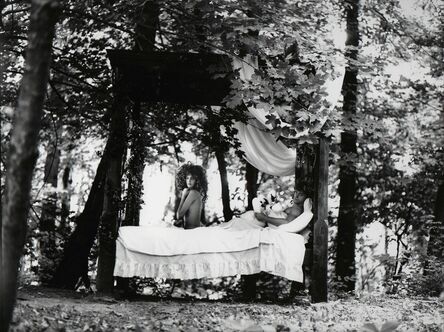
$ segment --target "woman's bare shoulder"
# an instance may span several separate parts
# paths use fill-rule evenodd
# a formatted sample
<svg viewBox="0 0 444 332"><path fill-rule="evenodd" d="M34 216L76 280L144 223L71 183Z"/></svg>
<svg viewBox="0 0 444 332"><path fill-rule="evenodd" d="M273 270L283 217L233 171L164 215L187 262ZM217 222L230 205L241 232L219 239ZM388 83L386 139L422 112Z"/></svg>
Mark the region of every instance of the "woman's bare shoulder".
<svg viewBox="0 0 444 332"><path fill-rule="evenodd" d="M201 197L202 196L200 192L194 189L191 189L189 195L192 195L192 197L199 197L197 196Z"/></svg>

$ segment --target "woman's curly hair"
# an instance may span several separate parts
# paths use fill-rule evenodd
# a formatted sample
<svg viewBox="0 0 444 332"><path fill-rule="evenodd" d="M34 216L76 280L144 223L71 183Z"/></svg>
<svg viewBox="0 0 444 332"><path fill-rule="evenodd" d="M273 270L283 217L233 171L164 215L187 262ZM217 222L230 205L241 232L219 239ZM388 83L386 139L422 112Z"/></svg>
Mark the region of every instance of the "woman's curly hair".
<svg viewBox="0 0 444 332"><path fill-rule="evenodd" d="M179 168L176 174L175 185L176 183L176 190L180 191L187 187L186 182L186 178L189 173L194 177L196 181L194 189L200 192L202 196L204 202L207 198L208 183L205 169L203 167L189 163L186 163Z"/></svg>

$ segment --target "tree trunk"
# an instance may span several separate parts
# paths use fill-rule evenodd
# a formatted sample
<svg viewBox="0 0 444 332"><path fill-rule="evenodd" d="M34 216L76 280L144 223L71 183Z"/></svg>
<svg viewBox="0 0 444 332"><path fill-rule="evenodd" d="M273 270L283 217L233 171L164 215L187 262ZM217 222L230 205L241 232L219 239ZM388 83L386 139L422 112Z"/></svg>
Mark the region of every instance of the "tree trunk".
<svg viewBox="0 0 444 332"><path fill-rule="evenodd" d="M315 173L314 175L316 155L312 145L304 144L297 149L295 173L295 189L301 190L314 200L314 196L315 192L314 188L315 184ZM302 283L293 281L291 285L290 294L291 299L300 293L305 292L305 289L310 287L312 268L312 263L311 261L303 266L304 272L304 279ZM313 236L311 236L308 246L309 248L313 248Z"/></svg>
<svg viewBox="0 0 444 332"><path fill-rule="evenodd" d="M132 111L132 122L130 159L128 165L128 185L125 214L125 219L122 224L125 226L131 225L135 226L139 225L141 204L142 204L143 186L143 175L145 167L146 157L146 153L144 127L144 123L140 108L140 102L136 101ZM157 1L145 1L139 22L137 22L135 30L136 35L135 40L135 50L140 51L153 51L155 42L156 31L159 23L159 6Z"/></svg>
<svg viewBox="0 0 444 332"><path fill-rule="evenodd" d="M110 144L110 138L108 142L101 160L98 166L94 180L83 211L76 219L76 227L66 244L64 251L64 255L60 263L52 280L51 285L55 287L73 289L80 278L87 277L88 269L88 258L96 236L100 218L102 211L105 178L108 161L108 156L107 149Z"/></svg>
<svg viewBox="0 0 444 332"><path fill-rule="evenodd" d="M157 28L159 24L159 15L160 11L158 2L155 0L149 0L144 2L144 3L140 19L137 23L135 29L135 50L142 51L153 51L155 44L155 39Z"/></svg>
<svg viewBox="0 0 444 332"><path fill-rule="evenodd" d="M245 174L247 194L247 210L253 210L252 200L257 197L258 181L258 177L259 171L252 165L246 161L246 170ZM250 275L241 275L241 281L242 295L244 300L254 300L256 296L257 285L257 281L259 277L259 274L254 274Z"/></svg>
<svg viewBox="0 0 444 332"><path fill-rule="evenodd" d="M343 283L345 291L353 291L355 287L355 252L356 230L357 207L356 194L356 170L354 164L348 164L347 157L351 154L356 156L356 144L357 138L356 129L345 129L341 136L341 151L345 159L341 166L339 176L340 182L338 190L340 197L340 203L338 221L336 264L336 274L339 280ZM357 103L358 85L357 79L358 69L354 64L357 59L358 53L357 48L359 45L359 29L358 24L359 0L354 0L345 2L347 19L347 37L346 46L351 46L354 48L347 51L346 56L350 59L345 74L342 90L344 96L343 109L345 119L352 118L356 112Z"/></svg>
<svg viewBox="0 0 444 332"><path fill-rule="evenodd" d="M444 195L444 174L439 181L438 190L436 196L435 206L434 211L434 224L430 230L430 236L427 249L427 253L436 257L437 259L442 260L444 259Z"/></svg>
<svg viewBox="0 0 444 332"><path fill-rule="evenodd" d="M71 185L72 181L72 160L71 151L68 151L65 164L63 170L62 179L62 183L63 189L61 199L61 223L65 228L67 224L70 212L70 202L72 191Z"/></svg>
<svg viewBox="0 0 444 332"><path fill-rule="evenodd" d="M15 117L14 126L11 136L4 201L2 207L2 225L0 299L0 331L7 331L11 320L16 297L17 275L26 235L26 226L29 208L32 176L38 153L37 147L39 130L41 125L42 109L48 80L49 66L54 30L58 9L58 3L53 0L36 0L32 2L27 53L24 67L25 71L22 80L17 109L14 113Z"/></svg>
<svg viewBox="0 0 444 332"><path fill-rule="evenodd" d="M313 256L311 276L311 284L310 291L313 304L314 303L327 301L327 293L328 253L328 227L326 222L328 214L328 181L329 147L326 138L320 138L319 145L316 152L317 157L314 169L316 174L315 182L313 234Z"/></svg>
<svg viewBox="0 0 444 332"><path fill-rule="evenodd" d="M228 181L226 164L225 155L224 151L220 149L216 149L215 153L218 164L219 171L221 183L221 192L223 208L223 213L225 221L228 221L232 219L233 213L230 206L230 198Z"/></svg>
<svg viewBox="0 0 444 332"><path fill-rule="evenodd" d="M257 195L258 185L258 175L259 171L254 166L247 162L246 163L246 172L245 176L246 180L246 187L248 196L247 199L247 210L253 210L252 201Z"/></svg>
<svg viewBox="0 0 444 332"><path fill-rule="evenodd" d="M315 174L314 173L315 168L316 153L313 146L305 144L298 149L296 159L297 160L295 172L295 189L303 190L308 196L314 199Z"/></svg>
<svg viewBox="0 0 444 332"><path fill-rule="evenodd" d="M103 203L103 211L100 220L100 224L98 237L99 245L99 252L96 285L98 291L109 292L113 291L114 281L113 273L115 261L115 242L117 238L118 221L121 201L121 191L122 167L127 139L127 126L125 110L125 104L126 100L119 92L119 86L115 85L115 92L116 90L111 122L111 126L108 151L109 157L106 174Z"/></svg>
<svg viewBox="0 0 444 332"><path fill-rule="evenodd" d="M60 161L60 145L61 129L60 125L54 138L49 142L48 151L45 164L44 175L46 193L43 202L39 228L40 232L39 247L40 245L39 268L39 273L38 274L41 282L45 285L49 283L53 275L55 261L57 257L56 234L57 202L57 193L58 173Z"/></svg>
<svg viewBox="0 0 444 332"><path fill-rule="evenodd" d="M126 199L125 218L122 224L124 226L139 226L140 212L142 202L143 188L143 175L145 166L146 152L146 148L144 142L144 136L143 121L141 120L140 107L140 103L136 102L133 108L133 115L132 119L133 126L131 132L131 146L130 153L131 155L128 164L128 187Z"/></svg>
<svg viewBox="0 0 444 332"><path fill-rule="evenodd" d="M115 171L110 165L114 156L114 165L119 152L115 149L121 151L122 145L124 150L126 139L125 134L122 139L122 130L126 130L126 122L124 116L124 100L120 98L116 98L114 103L109 137L105 147L103 155L97 169L95 177L83 211L76 219L76 227L66 244L64 251L64 255L57 269L51 284L55 287L74 289L80 278L87 283L88 275L88 261L89 255L97 234L99 224L103 218L104 225L102 260L102 272L103 270L103 262L108 265L109 250L113 251L114 242L110 245L106 238L106 233L110 227L106 222L113 223L112 217L117 217L112 210L114 207L110 205L110 198L108 195L107 210L102 214L104 204L105 186L107 186L109 196L113 190L113 178L107 177L108 172ZM120 177L117 190L120 190ZM113 255L112 261L114 261L115 252ZM109 268L104 270L108 272ZM119 171L121 166L120 162Z"/></svg>

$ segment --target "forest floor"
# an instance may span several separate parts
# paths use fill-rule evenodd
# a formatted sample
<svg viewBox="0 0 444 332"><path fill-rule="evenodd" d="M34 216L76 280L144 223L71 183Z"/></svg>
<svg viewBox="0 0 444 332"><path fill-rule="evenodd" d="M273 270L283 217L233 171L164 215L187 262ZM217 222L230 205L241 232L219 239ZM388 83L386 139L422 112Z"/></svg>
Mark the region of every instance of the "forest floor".
<svg viewBox="0 0 444 332"><path fill-rule="evenodd" d="M214 301L156 300L152 298L139 297L131 301L95 294L87 294L36 287L27 287L19 290L11 331L171 331L334 331L392 331L399 324L396 331L444 331L444 302L435 297L429 299L390 297L386 296L344 299L317 304L311 304L307 298L300 298L296 302L284 304L252 303L239 303ZM380 328L384 322L387 329Z"/></svg>

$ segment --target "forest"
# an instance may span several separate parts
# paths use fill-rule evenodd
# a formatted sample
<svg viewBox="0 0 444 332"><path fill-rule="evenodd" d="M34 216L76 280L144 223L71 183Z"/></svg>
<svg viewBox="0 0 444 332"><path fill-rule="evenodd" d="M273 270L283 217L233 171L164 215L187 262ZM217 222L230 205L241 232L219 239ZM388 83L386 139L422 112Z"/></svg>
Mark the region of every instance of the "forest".
<svg viewBox="0 0 444 332"><path fill-rule="evenodd" d="M441 331L444 327L444 58L444 4L437 0L323 0L238 0L113 0L109 1L0 0L1 145L1 331ZM218 227L252 209L254 197L288 205L295 188L302 188L314 200L313 216L304 264L304 280L299 282L265 272L186 280L173 278L115 277L116 242L122 227L172 227L181 201L177 178L178 170L192 163L201 166L208 178L208 195L202 204L201 227ZM260 112L263 127L273 142L294 155L291 171L283 176L268 173L253 163L240 136L242 125L248 126L253 112Z"/></svg>

